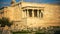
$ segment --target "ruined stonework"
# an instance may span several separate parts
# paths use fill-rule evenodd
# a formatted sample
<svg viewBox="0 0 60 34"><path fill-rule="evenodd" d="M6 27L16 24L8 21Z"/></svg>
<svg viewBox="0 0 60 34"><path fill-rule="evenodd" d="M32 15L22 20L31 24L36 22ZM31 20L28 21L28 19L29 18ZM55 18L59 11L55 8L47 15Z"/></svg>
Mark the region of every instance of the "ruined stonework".
<svg viewBox="0 0 60 34"><path fill-rule="evenodd" d="M11 27L12 30L15 30L18 29L16 30L25 29L28 27L29 28L35 28L42 27L55 26L60 26L60 5L51 4L47 4L37 3L23 2L17 2L19 3L15 3L10 6L5 7L3 13L4 11L3 15L5 15L3 17L9 18L12 22L13 20L13 25Z"/></svg>

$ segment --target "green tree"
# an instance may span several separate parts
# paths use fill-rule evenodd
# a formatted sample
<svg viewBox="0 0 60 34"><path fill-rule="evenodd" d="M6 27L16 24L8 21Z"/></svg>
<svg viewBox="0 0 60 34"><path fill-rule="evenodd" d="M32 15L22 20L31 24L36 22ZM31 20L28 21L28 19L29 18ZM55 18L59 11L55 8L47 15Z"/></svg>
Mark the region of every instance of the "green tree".
<svg viewBox="0 0 60 34"><path fill-rule="evenodd" d="M1 27L5 27L6 24L9 28L13 23L12 21L10 22L11 21L7 18L4 17L1 19L0 20Z"/></svg>

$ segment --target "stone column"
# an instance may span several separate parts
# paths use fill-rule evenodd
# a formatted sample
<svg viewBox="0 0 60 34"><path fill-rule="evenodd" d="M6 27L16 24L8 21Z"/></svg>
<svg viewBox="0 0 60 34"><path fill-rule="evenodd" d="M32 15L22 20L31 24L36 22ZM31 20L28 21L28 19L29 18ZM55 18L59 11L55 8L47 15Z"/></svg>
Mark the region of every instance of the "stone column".
<svg viewBox="0 0 60 34"><path fill-rule="evenodd" d="M39 15L40 17L41 19L41 11Z"/></svg>
<svg viewBox="0 0 60 34"><path fill-rule="evenodd" d="M22 9L22 15L21 13L23 19L24 17L25 19L25 11L26 10Z"/></svg>
<svg viewBox="0 0 60 34"><path fill-rule="evenodd" d="M23 8L22 13L23 11L22 15L23 13L23 18L25 18L25 10Z"/></svg>
<svg viewBox="0 0 60 34"><path fill-rule="evenodd" d="M32 9L32 17L34 17L34 9Z"/></svg>
<svg viewBox="0 0 60 34"><path fill-rule="evenodd" d="M37 16L39 19L39 10L37 10Z"/></svg>
<svg viewBox="0 0 60 34"><path fill-rule="evenodd" d="M41 10L41 19L43 16L43 10Z"/></svg>
<svg viewBox="0 0 60 34"><path fill-rule="evenodd" d="M28 18L29 16L29 12L27 8L27 14L26 12L27 16Z"/></svg>
<svg viewBox="0 0 60 34"><path fill-rule="evenodd" d="M24 16L26 19L26 11L25 9Z"/></svg>

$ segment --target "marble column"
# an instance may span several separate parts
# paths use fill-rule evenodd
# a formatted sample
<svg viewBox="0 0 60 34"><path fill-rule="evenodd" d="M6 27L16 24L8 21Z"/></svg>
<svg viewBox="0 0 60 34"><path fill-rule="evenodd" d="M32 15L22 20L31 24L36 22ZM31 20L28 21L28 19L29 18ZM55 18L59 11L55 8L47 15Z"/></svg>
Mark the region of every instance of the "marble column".
<svg viewBox="0 0 60 34"><path fill-rule="evenodd" d="M41 10L41 19L43 16L43 10Z"/></svg>
<svg viewBox="0 0 60 34"><path fill-rule="evenodd" d="M27 13L26 11L27 17L29 17L29 12L27 8Z"/></svg>
<svg viewBox="0 0 60 34"><path fill-rule="evenodd" d="M34 9L32 9L32 17L34 17Z"/></svg>
<svg viewBox="0 0 60 34"><path fill-rule="evenodd" d="M24 8L24 18L26 18L26 12Z"/></svg>
<svg viewBox="0 0 60 34"><path fill-rule="evenodd" d="M39 19L39 10L37 10L37 16Z"/></svg>

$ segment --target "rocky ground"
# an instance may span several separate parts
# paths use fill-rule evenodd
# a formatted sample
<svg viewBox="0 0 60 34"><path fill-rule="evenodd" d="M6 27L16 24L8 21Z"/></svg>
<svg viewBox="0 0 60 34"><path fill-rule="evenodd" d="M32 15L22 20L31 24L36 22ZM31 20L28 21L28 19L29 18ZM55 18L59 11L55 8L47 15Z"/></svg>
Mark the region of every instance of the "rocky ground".
<svg viewBox="0 0 60 34"><path fill-rule="evenodd" d="M13 32L15 31L3 30L4 31L0 30L0 34L60 34L60 26L51 26L49 27L44 27L40 28L42 27L36 28L28 28L25 30L26 29L19 31L17 31Z"/></svg>

